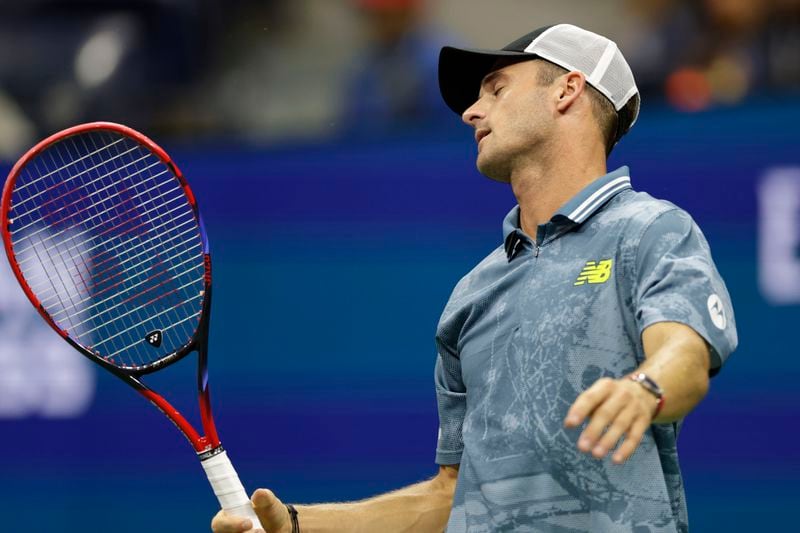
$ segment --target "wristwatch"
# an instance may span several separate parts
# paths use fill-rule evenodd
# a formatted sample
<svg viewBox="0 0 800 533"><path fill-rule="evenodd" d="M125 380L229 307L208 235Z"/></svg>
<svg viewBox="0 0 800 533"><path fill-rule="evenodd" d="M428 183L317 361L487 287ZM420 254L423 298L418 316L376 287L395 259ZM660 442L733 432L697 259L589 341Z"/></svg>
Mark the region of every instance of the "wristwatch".
<svg viewBox="0 0 800 533"><path fill-rule="evenodd" d="M629 378L639 384L649 392L654 395L657 400L657 406L652 418L655 419L658 415L663 407L665 399L663 391L658 384L643 372L639 372L629 375Z"/></svg>

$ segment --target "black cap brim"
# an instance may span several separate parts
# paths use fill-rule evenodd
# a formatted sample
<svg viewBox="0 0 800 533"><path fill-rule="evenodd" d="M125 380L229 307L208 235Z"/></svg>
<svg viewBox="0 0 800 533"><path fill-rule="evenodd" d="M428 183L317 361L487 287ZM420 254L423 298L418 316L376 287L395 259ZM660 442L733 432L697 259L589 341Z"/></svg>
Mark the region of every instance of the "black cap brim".
<svg viewBox="0 0 800 533"><path fill-rule="evenodd" d="M471 49L451 47L447 46L442 48L439 57L439 67L438 74L440 91L445 102L453 111L460 115L477 100L483 78L492 71L498 59L511 58L517 58L521 60L535 59L539 56L524 51L532 41L552 26L543 26L515 40L499 50Z"/></svg>
<svg viewBox="0 0 800 533"><path fill-rule="evenodd" d="M508 58L535 59L536 55L524 52L500 50L464 49L447 46L440 51L438 73L440 92L447 106L456 113L460 115L477 100L482 80L485 76L491 72L498 59Z"/></svg>

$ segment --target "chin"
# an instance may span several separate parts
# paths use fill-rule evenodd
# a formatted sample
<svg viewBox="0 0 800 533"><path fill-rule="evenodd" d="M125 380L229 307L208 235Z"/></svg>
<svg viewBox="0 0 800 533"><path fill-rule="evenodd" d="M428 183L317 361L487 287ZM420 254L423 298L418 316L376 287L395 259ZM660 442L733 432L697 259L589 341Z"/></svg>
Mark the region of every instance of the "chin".
<svg viewBox="0 0 800 533"><path fill-rule="evenodd" d="M479 154L476 163L477 168L483 175L492 180L504 183L510 183L510 170L504 161L497 161Z"/></svg>

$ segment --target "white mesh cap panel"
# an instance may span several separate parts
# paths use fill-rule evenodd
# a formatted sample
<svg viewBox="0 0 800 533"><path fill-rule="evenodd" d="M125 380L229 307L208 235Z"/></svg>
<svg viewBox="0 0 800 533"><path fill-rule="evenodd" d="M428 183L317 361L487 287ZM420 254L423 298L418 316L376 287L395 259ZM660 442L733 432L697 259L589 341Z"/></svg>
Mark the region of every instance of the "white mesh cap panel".
<svg viewBox="0 0 800 533"><path fill-rule="evenodd" d="M627 63L620 52L616 50L615 54L603 76L599 80L599 87L603 87L604 94L609 95L617 110L621 109L637 91L633 75Z"/></svg>
<svg viewBox="0 0 800 533"><path fill-rule="evenodd" d="M537 37L524 51L535 54L567 69L582 71L587 77L587 81L609 99L619 111L637 91L631 70L615 43L600 35L569 24L560 24L548 29Z"/></svg>

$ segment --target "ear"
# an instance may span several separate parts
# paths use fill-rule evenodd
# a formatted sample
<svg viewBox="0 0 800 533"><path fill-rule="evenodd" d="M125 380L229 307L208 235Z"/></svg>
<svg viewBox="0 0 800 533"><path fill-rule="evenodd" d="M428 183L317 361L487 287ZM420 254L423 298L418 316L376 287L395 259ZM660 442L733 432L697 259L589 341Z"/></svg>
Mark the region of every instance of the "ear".
<svg viewBox="0 0 800 533"><path fill-rule="evenodd" d="M566 112L575 102L580 95L584 92L586 85L585 75L581 72L577 71L571 71L561 77L559 81L559 92L557 93L558 99L556 103L556 109L562 113Z"/></svg>

